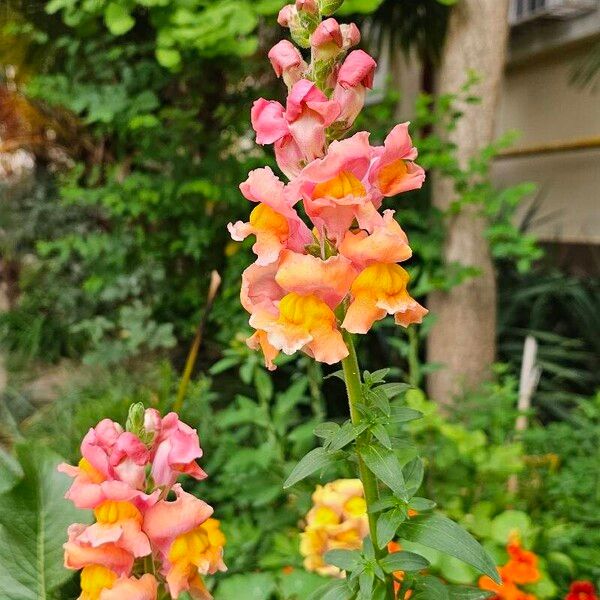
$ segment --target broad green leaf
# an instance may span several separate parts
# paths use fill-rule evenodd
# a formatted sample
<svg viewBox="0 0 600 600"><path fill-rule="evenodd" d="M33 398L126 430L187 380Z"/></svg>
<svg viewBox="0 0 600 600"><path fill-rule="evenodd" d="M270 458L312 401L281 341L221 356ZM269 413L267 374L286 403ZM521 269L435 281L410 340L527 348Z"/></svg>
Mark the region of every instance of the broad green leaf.
<svg viewBox="0 0 600 600"><path fill-rule="evenodd" d="M89 518L89 513L77 509L63 497L70 484L69 477L55 471L62 459L57 454L39 445L24 443L17 446L16 451L24 476L10 491L0 495L0 599L5 600L43 600L53 597L53 590L65 583L72 575L63 565L63 546L67 536L67 527L73 522L86 522Z"/></svg>
<svg viewBox="0 0 600 600"><path fill-rule="evenodd" d="M329 580L314 573L308 572L302 569L295 569L288 574L281 574L278 578L278 588L282 596L283 600L301 600L309 594L322 587Z"/></svg>
<svg viewBox="0 0 600 600"><path fill-rule="evenodd" d="M318 470L322 469L332 464L333 460L332 456L323 447L319 447L312 450L304 456L294 468L284 484L284 489L289 488Z"/></svg>
<svg viewBox="0 0 600 600"><path fill-rule="evenodd" d="M399 527L404 521L406 518L406 511L400 508L395 508L380 515L377 521L377 538L378 546L383 548L393 539Z"/></svg>
<svg viewBox="0 0 600 600"><path fill-rule="evenodd" d="M480 544L466 531L457 524L443 515L435 514L426 514L416 516L404 522L399 528L398 537L433 548L463 561L499 582L499 577L493 560Z"/></svg>
<svg viewBox="0 0 600 600"><path fill-rule="evenodd" d="M129 31L135 24L135 21L127 9L121 4L117 2L110 2L107 6L104 12L104 20L107 27L112 34L116 36L122 35Z"/></svg>
<svg viewBox="0 0 600 600"><path fill-rule="evenodd" d="M356 550L333 549L325 553L324 557L325 563L336 566L341 569L347 571L351 571L355 570L361 559L361 553Z"/></svg>
<svg viewBox="0 0 600 600"><path fill-rule="evenodd" d="M407 500L407 495L401 466L395 453L382 447L371 446L367 446L359 449L361 455L368 468L387 486L401 499Z"/></svg>
<svg viewBox="0 0 600 600"><path fill-rule="evenodd" d="M380 564L386 573L392 573L396 571L419 571L427 568L430 564L428 560L416 553L403 551L400 551L389 554L379 561Z"/></svg>
<svg viewBox="0 0 600 600"><path fill-rule="evenodd" d="M426 576L418 581L415 587L413 595L411 596L411 600L450 600L450 597L448 589L440 580L432 576Z"/></svg>
<svg viewBox="0 0 600 600"><path fill-rule="evenodd" d="M306 600L351 600L354 596L354 591L350 588L348 583L345 579L341 581L336 581L329 583L321 588L318 589L309 596Z"/></svg>
<svg viewBox="0 0 600 600"><path fill-rule="evenodd" d="M274 575L270 573L253 573L251 574L243 574L233 575L227 578L219 585L215 596L215 600L232 600L236 599L253 600L269 600L276 589L276 584Z"/></svg>
<svg viewBox="0 0 600 600"><path fill-rule="evenodd" d="M494 593L467 586L447 586L448 593L451 600L485 600L494 597Z"/></svg>
<svg viewBox="0 0 600 600"><path fill-rule="evenodd" d="M518 533L520 538L529 544L532 531L531 517L522 511L508 510L501 513L494 518L492 522L491 529L492 538L499 544L504 545L509 541L511 535Z"/></svg>
<svg viewBox="0 0 600 600"><path fill-rule="evenodd" d="M23 472L21 467L17 460L10 454L1 448L0 449L0 494L12 489L19 481L23 476Z"/></svg>

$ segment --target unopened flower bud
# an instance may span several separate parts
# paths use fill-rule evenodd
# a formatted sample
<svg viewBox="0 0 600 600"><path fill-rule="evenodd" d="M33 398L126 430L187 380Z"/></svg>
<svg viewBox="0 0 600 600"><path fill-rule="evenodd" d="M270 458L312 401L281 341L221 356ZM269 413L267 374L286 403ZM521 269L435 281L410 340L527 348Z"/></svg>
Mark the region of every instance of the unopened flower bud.
<svg viewBox="0 0 600 600"><path fill-rule="evenodd" d="M295 5L290 4L283 7L280 11L278 17L278 22L282 27L286 27L290 29L290 33L292 38L296 44L303 48L310 48L310 35L316 26L316 22L311 26L310 22L306 23L307 17L309 21L314 20L313 16L303 11L299 13Z"/></svg>
<svg viewBox="0 0 600 600"><path fill-rule="evenodd" d="M296 8L299 13L303 12L309 14L313 15L317 15L319 11L318 4L316 0L296 0Z"/></svg>
<svg viewBox="0 0 600 600"><path fill-rule="evenodd" d="M342 5L344 0L320 0L319 5L321 14L327 16L331 15L337 11Z"/></svg>
<svg viewBox="0 0 600 600"><path fill-rule="evenodd" d="M143 430L144 426L144 416L145 412L144 405L140 402L130 405L126 425L126 430L139 437Z"/></svg>

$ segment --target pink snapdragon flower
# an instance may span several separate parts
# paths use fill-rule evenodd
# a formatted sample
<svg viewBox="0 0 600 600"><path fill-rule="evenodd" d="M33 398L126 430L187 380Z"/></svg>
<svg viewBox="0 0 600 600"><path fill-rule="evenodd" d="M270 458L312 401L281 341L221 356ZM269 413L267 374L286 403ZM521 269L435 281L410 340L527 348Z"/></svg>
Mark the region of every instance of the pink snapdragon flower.
<svg viewBox="0 0 600 600"><path fill-rule="evenodd" d="M422 187L426 175L416 163L417 153L408 131L408 123L399 124L387 135L382 146L372 146L366 130L339 140L353 126L374 83L376 60L363 50L349 50L360 42L360 33L355 24L342 24L330 16L342 3L333 0L300 0L281 9L278 23L289 28L294 42L311 51L311 62L307 66L300 51L289 42L278 42L268 54L276 74L285 80L289 91L285 105L261 98L254 103L250 117L259 145L273 144L278 166L290 181L285 185L268 169L254 171L240 187L244 196L259 205L253 209L248 224L240 221L228 226L234 240L242 240L252 234L256 239L253 249L257 260L242 274L241 303L250 315L249 324L255 331L246 344L263 352L267 368L274 369L277 353L291 354L300 350L322 362L333 364L349 356L342 332L367 333L375 322L390 314L401 327L420 322L428 311L408 294L409 274L400 264L413 255L406 235L391 209L380 212L385 198ZM310 225L302 225L301 215L309 218Z"/></svg>
<svg viewBox="0 0 600 600"><path fill-rule="evenodd" d="M81 571L81 600L111 600L129 598L140 600L156 600L159 586L167 590L172 598L177 598L181 591L188 590L193 598L207 600L211 598L201 577L225 569L222 556L225 539L219 528L219 522L209 518L213 512L212 507L184 491L176 481L183 474L202 480L207 476L196 461L203 456L197 431L181 421L174 411L162 418L156 410L134 405L130 410L126 432L119 424L105 419L87 433L81 446L83 456L77 467L63 464L58 469L75 479L66 495L78 507L93 509L94 523L90 525L74 524L69 527L65 551L65 567ZM159 562L155 570L161 574L162 579L148 573L139 578L131 576L145 567L148 559ZM170 491L176 495L176 501L166 500Z"/></svg>

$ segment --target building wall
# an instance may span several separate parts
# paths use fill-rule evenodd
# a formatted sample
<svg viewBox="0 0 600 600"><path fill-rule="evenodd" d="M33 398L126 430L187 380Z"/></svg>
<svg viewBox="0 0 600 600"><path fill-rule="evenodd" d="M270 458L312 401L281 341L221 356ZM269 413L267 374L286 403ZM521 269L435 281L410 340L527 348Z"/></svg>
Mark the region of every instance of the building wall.
<svg viewBox="0 0 600 600"><path fill-rule="evenodd" d="M595 44L600 43L600 13L583 18L588 21L587 35L582 38L566 36L563 44L557 44L558 34L553 36L548 24L543 25L548 44L546 49L540 41L539 25L535 25L537 33L528 38L521 29L513 36L509 62L507 66L498 118L498 133L516 129L522 133L515 147L526 152L521 155L500 157L494 167L495 180L500 185L508 185L522 181L534 181L538 186L538 194L522 208L527 209L532 200L536 202L535 218L531 229L542 241L552 241L600 244L600 89L582 89L569 82L574 68ZM586 149L543 152L550 145L564 144L574 143L593 146ZM590 21L597 24L597 36L590 36ZM564 36L569 23L561 22L556 24ZM575 18L573 28L581 31L581 21Z"/></svg>

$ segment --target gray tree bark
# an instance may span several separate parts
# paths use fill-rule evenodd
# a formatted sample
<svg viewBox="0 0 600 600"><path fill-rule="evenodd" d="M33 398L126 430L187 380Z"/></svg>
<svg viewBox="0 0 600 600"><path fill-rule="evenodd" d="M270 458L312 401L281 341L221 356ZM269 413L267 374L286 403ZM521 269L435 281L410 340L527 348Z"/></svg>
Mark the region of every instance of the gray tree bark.
<svg viewBox="0 0 600 600"><path fill-rule="evenodd" d="M477 386L486 379L495 357L496 335L496 284L494 268L485 234L486 223L475 207L469 207L447 221L447 238L444 250L444 261L448 264L456 262L477 268L482 274L446 292L434 292L428 300L428 307L436 319L428 340L428 361L442 364L443 368L432 374L428 381L428 390L431 397L442 404L451 404L455 396L463 391ZM482 99L481 103L461 106L464 116L449 137L457 146L458 158L462 166L493 140L496 115L505 58L508 33L508 0L461 0L454 8L450 17L446 42L438 77L438 93L456 93L472 69L482 78L472 91ZM452 179L434 176L433 204L445 211L456 197Z"/></svg>

